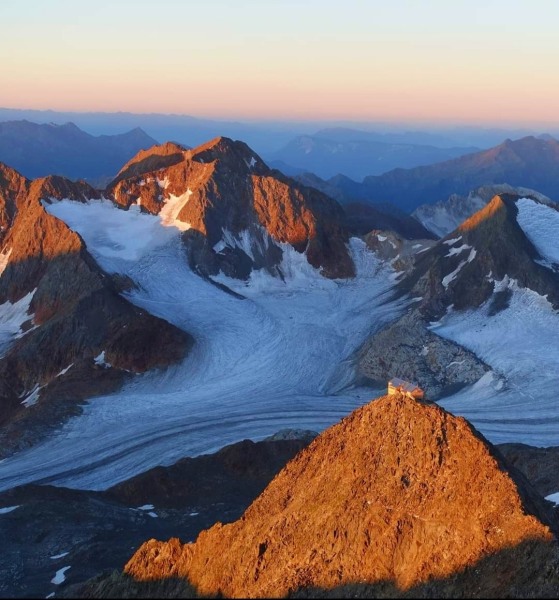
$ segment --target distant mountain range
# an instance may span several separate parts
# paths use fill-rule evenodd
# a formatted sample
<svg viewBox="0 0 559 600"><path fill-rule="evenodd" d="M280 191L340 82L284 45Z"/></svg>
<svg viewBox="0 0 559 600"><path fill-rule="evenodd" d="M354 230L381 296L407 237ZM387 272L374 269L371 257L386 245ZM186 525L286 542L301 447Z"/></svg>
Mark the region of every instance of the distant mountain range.
<svg viewBox="0 0 559 600"><path fill-rule="evenodd" d="M94 185L102 187L117 173L122 164L143 148L147 148L157 143L140 128L136 128L125 134L93 136L83 131L73 123L60 124L39 124L24 120L0 123L0 161L12 167L28 178L42 177L54 174L73 179L85 179Z"/></svg>
<svg viewBox="0 0 559 600"><path fill-rule="evenodd" d="M360 180L369 175L377 175L398 167L409 168L439 162L479 150L475 147L454 147L444 148L428 145L405 142L409 138L405 134L386 136L371 132L365 132L347 129L326 129L312 135L299 136L274 153L267 155L272 164L288 170L290 174L296 174L301 169L312 172L323 178L328 178L341 173L351 178ZM428 135L416 135L418 139L425 138L430 139Z"/></svg>
<svg viewBox="0 0 559 600"><path fill-rule="evenodd" d="M445 200L452 194L467 195L471 190L484 185L508 183L513 186L521 186L534 189L553 199L559 197L559 142L550 136L537 137L529 136L513 141L508 139L498 146L489 149L431 165L418 167L411 169L395 169L382 175L366 177L361 184L344 176L337 176L327 182L349 197L370 202L389 202L410 213L420 205Z"/></svg>

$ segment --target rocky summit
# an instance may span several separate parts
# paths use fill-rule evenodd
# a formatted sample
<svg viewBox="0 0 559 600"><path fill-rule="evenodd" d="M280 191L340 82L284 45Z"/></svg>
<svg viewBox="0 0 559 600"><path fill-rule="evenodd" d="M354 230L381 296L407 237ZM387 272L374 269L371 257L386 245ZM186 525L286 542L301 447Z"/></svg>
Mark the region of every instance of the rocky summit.
<svg viewBox="0 0 559 600"><path fill-rule="evenodd" d="M201 533L194 544L181 544L177 538L164 543L153 540L144 543L124 568L127 575L141 581L187 578L199 593L229 597L281 597L304 587L330 589L350 583L393 582L401 591L428 580L447 578L486 557L531 541L551 542L554 538L546 505L520 474L508 472L498 453L465 419L456 417L436 406L424 404L399 393L377 399L354 412L319 436L287 465L236 522L228 525L217 524Z"/></svg>
<svg viewBox="0 0 559 600"><path fill-rule="evenodd" d="M211 276L220 272L236 278L247 279L253 269L264 269L281 278L282 244L287 244L304 254L309 263L330 278L345 278L354 276L354 266L346 245L350 236L343 225L344 212L337 202L318 190L299 183L268 167L245 143L221 137L189 151L175 144L165 144L140 153L127 164L107 189L107 195L124 208L139 204L142 211L160 215L164 223L173 224L184 232L183 237L188 248L191 265L200 275Z"/></svg>

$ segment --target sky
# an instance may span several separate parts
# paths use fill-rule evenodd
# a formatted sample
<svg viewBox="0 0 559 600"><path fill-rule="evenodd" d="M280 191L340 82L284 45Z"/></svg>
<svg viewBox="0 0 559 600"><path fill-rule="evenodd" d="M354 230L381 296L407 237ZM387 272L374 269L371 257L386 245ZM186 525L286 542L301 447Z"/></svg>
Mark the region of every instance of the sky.
<svg viewBox="0 0 559 600"><path fill-rule="evenodd" d="M73 0L0 0L0 17L3 27L0 43L1 76L0 107L84 111L119 111L187 114L202 117L247 119L335 119L510 125L558 125L555 95L559 89L559 37L556 30L559 19L559 3L555 0L446 0L234 0L134 0Z"/></svg>

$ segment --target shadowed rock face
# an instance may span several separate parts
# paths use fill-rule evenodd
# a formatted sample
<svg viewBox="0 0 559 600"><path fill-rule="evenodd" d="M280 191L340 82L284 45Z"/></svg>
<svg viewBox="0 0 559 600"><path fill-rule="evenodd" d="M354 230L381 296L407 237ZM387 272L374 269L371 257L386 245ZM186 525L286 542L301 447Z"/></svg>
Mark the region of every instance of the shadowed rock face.
<svg viewBox="0 0 559 600"><path fill-rule="evenodd" d="M25 447L77 410L77 404L90 396L115 389L132 373L165 366L182 358L191 343L191 338L165 321L152 316L122 298L112 279L103 272L88 252L81 237L44 209L42 203L67 198L77 201L99 197L99 193L83 183L73 183L61 177L50 177L30 182L4 166L0 173L0 196L4 204L3 219L7 226L1 238L1 252L6 257L0 279L0 302L9 313L10 305L30 296L26 318L17 337L10 340L0 359L0 454L5 455L18 448ZM103 360L94 361L104 352Z"/></svg>
<svg viewBox="0 0 559 600"><path fill-rule="evenodd" d="M142 210L168 218L170 213L185 231L185 240L195 255L193 265L203 275L216 274L220 269L232 276L245 278L250 270L265 268L273 274L282 276L277 270L283 254L278 243L288 243L300 252L306 252L307 261L328 277L350 277L354 275L354 267L346 246L348 234L343 226L344 212L336 202L316 189L307 187L269 168L246 144L221 137L191 150L184 150L173 144L155 147L132 160L106 190L116 203L126 208L133 204L139 204ZM245 256L235 259L234 254Z"/></svg>
<svg viewBox="0 0 559 600"><path fill-rule="evenodd" d="M126 565L125 572L140 581L173 577L185 577L203 594L222 594L228 597L280 597L302 587L314 586L329 589L346 583L392 581L400 588L407 588L432 578L445 578L484 557L529 540L549 541L554 538L546 523L551 521L545 505L522 476L508 473L495 450L462 418L455 417L436 406L422 404L401 395L385 396L357 410L326 431L293 459L277 476L237 522L224 526L219 523L199 536L195 543L183 545L175 538L167 542L147 541Z"/></svg>

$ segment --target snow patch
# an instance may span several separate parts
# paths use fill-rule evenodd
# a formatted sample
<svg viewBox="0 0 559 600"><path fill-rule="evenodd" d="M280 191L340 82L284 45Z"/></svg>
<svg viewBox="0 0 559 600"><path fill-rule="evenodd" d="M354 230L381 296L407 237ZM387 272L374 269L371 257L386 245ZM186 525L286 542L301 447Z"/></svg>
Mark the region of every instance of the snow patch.
<svg viewBox="0 0 559 600"><path fill-rule="evenodd" d="M189 223L179 220L178 216L183 208L188 202L193 192L188 188L186 192L179 196L171 195L165 200L164 205L159 214L162 224L167 227L174 227L181 231L186 231L192 227Z"/></svg>
<svg viewBox="0 0 559 600"><path fill-rule="evenodd" d="M462 236L459 236L459 237L443 241L443 244L450 246L451 246L458 242L462 239Z"/></svg>
<svg viewBox="0 0 559 600"><path fill-rule="evenodd" d="M59 585L65 581L66 579L65 573L71 568L71 566L67 566L58 570L55 575L51 581L51 583L55 585Z"/></svg>
<svg viewBox="0 0 559 600"><path fill-rule="evenodd" d="M459 254L465 250L469 249L472 247L466 244L463 244L463 245L457 248L451 248L448 253L444 256L446 257L450 257Z"/></svg>
<svg viewBox="0 0 559 600"><path fill-rule="evenodd" d="M160 179L158 178L156 179L157 183L160 188L166 190L170 183L170 181L167 175L164 179Z"/></svg>
<svg viewBox="0 0 559 600"><path fill-rule="evenodd" d="M150 517L154 518L158 518L158 515L154 512L151 511L147 513Z"/></svg>
<svg viewBox="0 0 559 600"><path fill-rule="evenodd" d="M59 377L67 373L71 368L74 364L75 363L71 363L69 366L61 370L56 376L57 377Z"/></svg>
<svg viewBox="0 0 559 600"><path fill-rule="evenodd" d="M387 240L387 238L388 237L377 234L376 236L379 241L383 242Z"/></svg>
<svg viewBox="0 0 559 600"><path fill-rule="evenodd" d="M94 363L101 366L106 367L108 368L113 366L110 363L105 360L105 351L102 351L98 356L94 358Z"/></svg>
<svg viewBox="0 0 559 600"><path fill-rule="evenodd" d="M549 263L559 264L559 212L550 206L536 202L528 198L521 198L516 203L518 210L517 221L528 238L532 243L540 255ZM548 267L551 265L543 263Z"/></svg>
<svg viewBox="0 0 559 600"><path fill-rule="evenodd" d="M27 313L36 290L35 289L29 293L18 301L14 303L6 302L0 305L0 357L3 356L10 346L14 339L18 339L24 335L30 330L24 332L21 328L23 324L34 316Z"/></svg>
<svg viewBox="0 0 559 600"><path fill-rule="evenodd" d="M554 503L555 505L559 505L559 492L556 492L545 497L545 499L549 501Z"/></svg>
<svg viewBox="0 0 559 600"><path fill-rule="evenodd" d="M48 557L52 560L56 560L64 557L68 555L70 551L66 551L59 554Z"/></svg>
<svg viewBox="0 0 559 600"><path fill-rule="evenodd" d="M13 248L8 249L7 252L4 248L4 250L0 255L0 276L2 275L6 268L13 250Z"/></svg>
<svg viewBox="0 0 559 600"><path fill-rule="evenodd" d="M454 271L447 275L442 279L442 284L445 289L448 289L449 284L456 279L456 278L458 274L461 270L469 261L468 260L464 260L460 262L458 266Z"/></svg>
<svg viewBox="0 0 559 600"><path fill-rule="evenodd" d="M21 403L27 408L28 408L36 404L40 398L40 391L45 386L40 386L37 384L27 397Z"/></svg>
<svg viewBox="0 0 559 600"><path fill-rule="evenodd" d="M155 509L153 504L146 504L136 508L138 509L135 510L140 510L144 511L151 510Z"/></svg>
<svg viewBox="0 0 559 600"><path fill-rule="evenodd" d="M0 508L0 514L7 514L17 509L21 505L15 505L13 506L12 506Z"/></svg>

